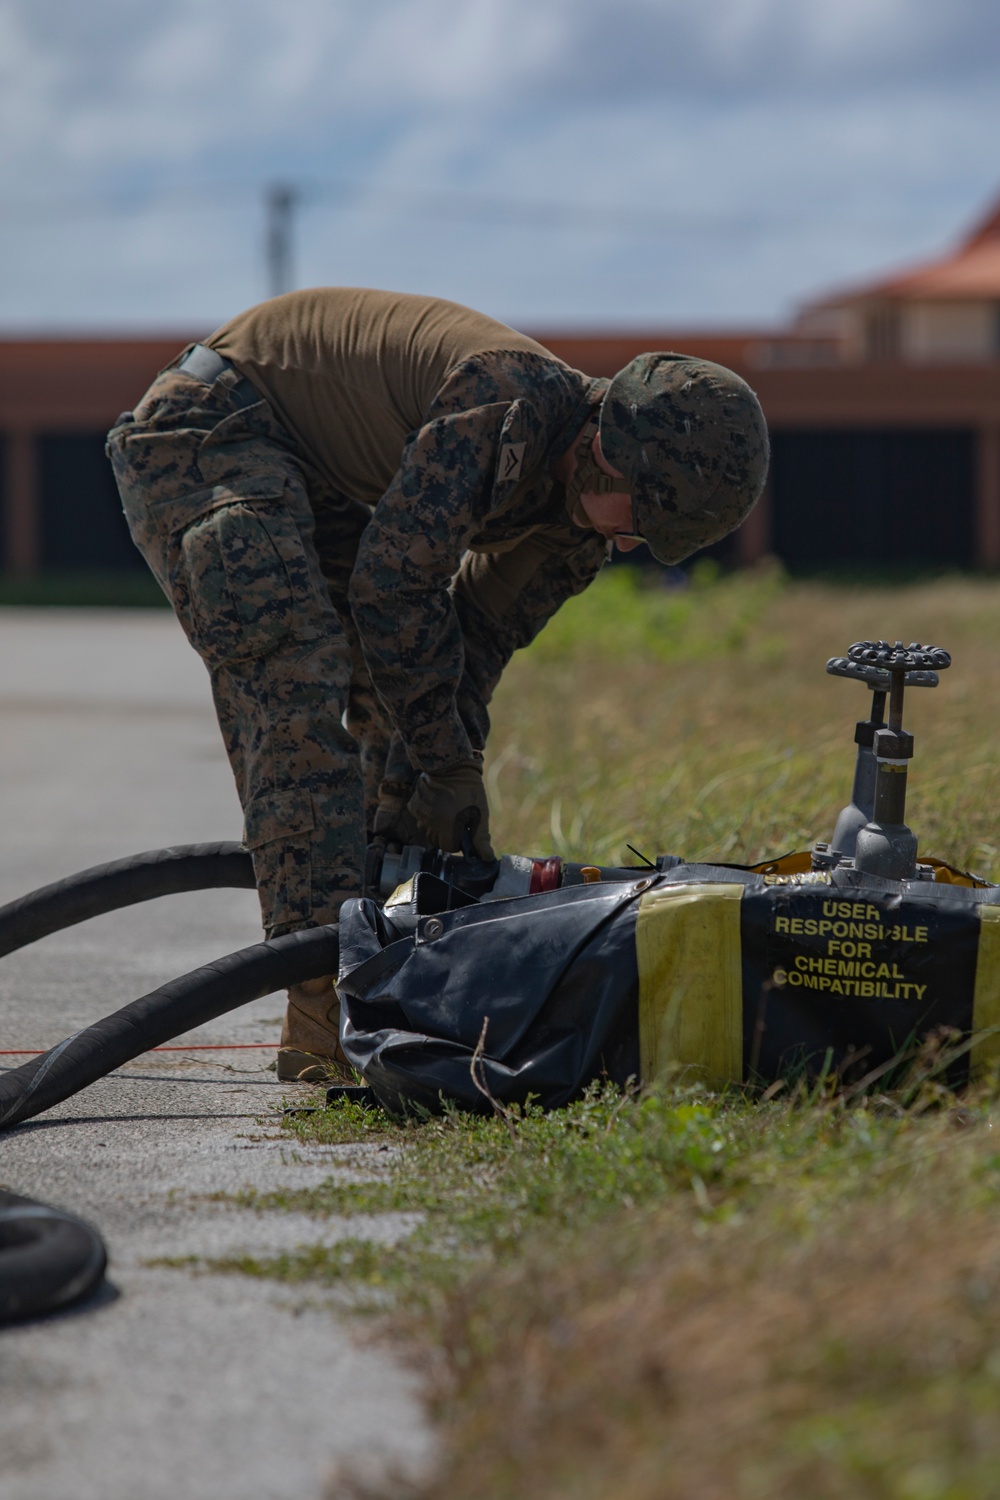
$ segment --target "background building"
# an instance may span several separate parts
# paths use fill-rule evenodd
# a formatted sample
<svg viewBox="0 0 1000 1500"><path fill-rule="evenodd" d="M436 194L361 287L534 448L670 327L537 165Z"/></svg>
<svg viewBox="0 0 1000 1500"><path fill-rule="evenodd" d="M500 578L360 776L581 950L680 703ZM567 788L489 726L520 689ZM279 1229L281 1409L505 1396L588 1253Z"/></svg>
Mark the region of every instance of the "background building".
<svg viewBox="0 0 1000 1500"><path fill-rule="evenodd" d="M610 375L644 348L680 348L732 366L757 389L771 428L773 459L768 491L727 550L743 562L774 552L793 570L867 566L1000 568L1000 205L951 254L924 266L812 303L788 329L731 332L653 329L615 336L535 333L557 356L594 375ZM145 568L128 535L103 447L105 433L119 412L135 402L161 366L206 329L171 338L0 340L0 573L11 579L43 574L140 571Z"/></svg>

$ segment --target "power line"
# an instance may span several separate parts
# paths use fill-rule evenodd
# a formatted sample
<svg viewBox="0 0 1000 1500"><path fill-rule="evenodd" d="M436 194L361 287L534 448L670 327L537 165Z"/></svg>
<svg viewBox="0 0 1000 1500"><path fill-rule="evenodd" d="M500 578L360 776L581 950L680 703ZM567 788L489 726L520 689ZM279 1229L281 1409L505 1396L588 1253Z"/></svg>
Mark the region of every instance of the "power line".
<svg viewBox="0 0 1000 1500"><path fill-rule="evenodd" d="M559 232L583 231L650 236L759 234L823 223L824 215L802 205L794 210L658 210L637 205L536 200L473 192L385 185L344 178L286 180L266 189L269 221L273 227L275 213L290 223L293 208L327 206L346 212L434 220L446 219L477 224L487 222ZM158 214L187 209L225 209L238 199L248 206L261 194L261 183L232 180L212 183L167 184L154 191L145 186L47 198L0 198L0 228L143 213ZM924 222L923 215L914 214L911 220L897 210L893 214L851 215L852 227L899 228L906 222ZM289 195L287 207L277 208L279 194Z"/></svg>
<svg viewBox="0 0 1000 1500"><path fill-rule="evenodd" d="M230 182L210 184L166 185L153 194L148 187L97 191L88 195L74 194L44 198L0 198L0 228L15 224L61 222L142 212L174 212L178 208L213 208L221 206L219 199L236 194L246 198L260 191L259 184Z"/></svg>

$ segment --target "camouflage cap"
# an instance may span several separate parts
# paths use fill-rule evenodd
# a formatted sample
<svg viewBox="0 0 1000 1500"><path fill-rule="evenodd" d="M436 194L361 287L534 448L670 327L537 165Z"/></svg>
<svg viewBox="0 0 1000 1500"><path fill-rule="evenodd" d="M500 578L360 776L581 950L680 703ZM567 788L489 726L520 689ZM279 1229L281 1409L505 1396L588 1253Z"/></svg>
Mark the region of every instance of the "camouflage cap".
<svg viewBox="0 0 1000 1500"><path fill-rule="evenodd" d="M755 394L737 374L713 362L677 353L653 352L639 355L614 377L602 403L599 429L603 456L630 481L638 527L656 558L673 565L729 533L745 519L764 487L770 450L765 419Z"/></svg>

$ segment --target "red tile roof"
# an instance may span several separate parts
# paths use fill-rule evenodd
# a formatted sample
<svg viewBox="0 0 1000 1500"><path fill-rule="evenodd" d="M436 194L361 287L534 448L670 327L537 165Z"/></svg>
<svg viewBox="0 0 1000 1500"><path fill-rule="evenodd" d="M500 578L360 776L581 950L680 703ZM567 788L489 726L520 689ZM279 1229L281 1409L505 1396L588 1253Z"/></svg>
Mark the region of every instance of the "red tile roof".
<svg viewBox="0 0 1000 1500"><path fill-rule="evenodd" d="M809 310L841 306L851 302L883 299L920 300L1000 300L1000 201L950 254L919 264L908 270L829 295L809 305Z"/></svg>

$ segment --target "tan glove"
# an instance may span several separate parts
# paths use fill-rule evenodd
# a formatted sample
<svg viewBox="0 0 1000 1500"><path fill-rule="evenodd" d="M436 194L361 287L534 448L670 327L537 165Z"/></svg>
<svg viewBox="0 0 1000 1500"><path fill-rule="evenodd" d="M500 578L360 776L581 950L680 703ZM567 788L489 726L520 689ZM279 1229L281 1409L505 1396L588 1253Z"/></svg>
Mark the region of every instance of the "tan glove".
<svg viewBox="0 0 1000 1500"><path fill-rule="evenodd" d="M388 845L400 848L406 845L420 844L425 840L412 814L408 809L408 803L413 791L413 782L401 782L384 779L379 786L378 805L374 820L373 833L374 837L385 841Z"/></svg>
<svg viewBox="0 0 1000 1500"><path fill-rule="evenodd" d="M481 860L495 859L489 836L489 812L481 767L473 762L461 762L444 770L420 775L407 809L425 837L435 847L445 852L461 852L463 847L463 835L468 831L476 854Z"/></svg>

